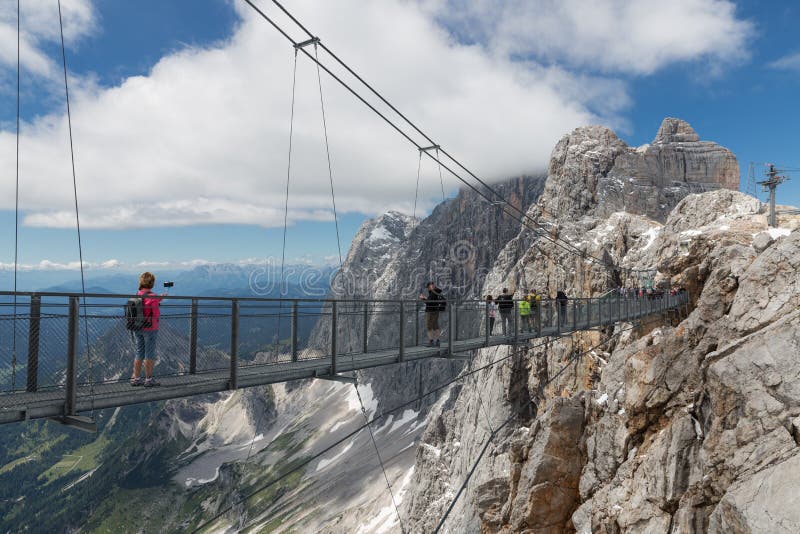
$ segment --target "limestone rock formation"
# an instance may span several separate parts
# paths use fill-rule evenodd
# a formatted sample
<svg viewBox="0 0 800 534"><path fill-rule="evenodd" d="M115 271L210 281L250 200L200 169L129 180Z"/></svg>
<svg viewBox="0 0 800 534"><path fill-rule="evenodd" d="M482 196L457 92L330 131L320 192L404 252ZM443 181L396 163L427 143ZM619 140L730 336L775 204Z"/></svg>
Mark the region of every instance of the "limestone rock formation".
<svg viewBox="0 0 800 534"><path fill-rule="evenodd" d="M585 215L591 213L604 217L619 211L643 215L662 222L679 201L689 194L717 188L739 190L739 167L735 157L731 152L713 142L701 141L690 125L679 119L667 118L663 122L652 144L632 149L607 128L592 126L578 128L560 140L553 152L549 169L550 180L547 185L548 213L555 219Z"/></svg>
<svg viewBox="0 0 800 534"><path fill-rule="evenodd" d="M433 408L417 454L415 473L402 510L414 532L432 532L441 521L443 532L580 532L607 533L798 532L796 483L800 476L800 390L795 382L800 373L800 231L800 217L784 218L780 229L768 229L759 201L730 189L736 159L715 144L700 142L686 122L667 119L652 146L631 151L608 130L597 126L576 130L555 147L544 196L528 215L550 231L544 238L523 229L501 252L484 285L486 293L508 285L520 294L533 288L553 294L556 288L566 288L570 296L597 296L613 285L651 283L689 288L693 300L689 309L669 316L519 347L480 351L471 367L482 369L454 388ZM607 183L635 161L656 197L664 199L677 153L692 165L675 168L697 183L716 182L721 190L685 196L665 214L626 195L622 206L609 199ZM590 258L603 259L637 271L611 270ZM571 244L579 253L569 252L547 240L555 236Z"/></svg>
<svg viewBox="0 0 800 534"><path fill-rule="evenodd" d="M699 136L687 122L680 119L672 118L665 118L663 121L655 138L653 144L679 143L694 142L699 141Z"/></svg>
<svg viewBox="0 0 800 534"><path fill-rule="evenodd" d="M432 280L445 289L447 298L476 298L480 296L484 281L498 255L519 230L519 223L498 205L492 205L473 191L463 188L457 196L437 206L429 217L420 221L398 213L390 213L364 223L354 239L341 271L334 281L332 294L338 298L395 299L417 300L427 281ZM421 372L419 364L412 362L395 368L389 367L359 372L360 380L370 384L380 409L397 405L457 374L464 365L460 362L439 361L425 366L425 373ZM371 311L367 333L369 348L394 347L399 344L399 307L385 306ZM545 181L543 176L529 176L514 179L494 186L497 191L523 212L540 198ZM364 326L361 314L341 317L339 329L340 350L344 353L362 349ZM409 303L406 310L406 332L409 338L425 337L422 308ZM329 338L330 324L321 320L312 335L310 346L325 346ZM418 406L424 411L436 400L433 396ZM462 324L465 329L472 325Z"/></svg>

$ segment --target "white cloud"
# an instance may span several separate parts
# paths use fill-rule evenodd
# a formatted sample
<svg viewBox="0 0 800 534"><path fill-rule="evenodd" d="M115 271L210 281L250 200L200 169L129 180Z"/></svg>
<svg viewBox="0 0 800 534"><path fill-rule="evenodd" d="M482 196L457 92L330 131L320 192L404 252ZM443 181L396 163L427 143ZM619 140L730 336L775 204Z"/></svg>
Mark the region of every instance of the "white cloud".
<svg viewBox="0 0 800 534"><path fill-rule="evenodd" d="M500 55L530 56L545 61L560 62L594 71L648 74L675 62L705 60L712 64L736 62L748 57L747 43L754 33L753 23L737 18L735 3L730 0L495 0L431 0L429 7L443 19L448 19L455 32L487 46Z"/></svg>
<svg viewBox="0 0 800 534"><path fill-rule="evenodd" d="M784 56L768 64L769 67L776 69L783 70L796 71L800 71L800 52L796 52Z"/></svg>
<svg viewBox="0 0 800 534"><path fill-rule="evenodd" d="M18 271L75 271L80 270L80 264L78 261L66 262L57 262L45 259L37 263L28 264L24 263L18 265ZM84 268L92 270L111 270L120 269L124 267L123 263L115 259L111 259L103 262L88 262L84 261ZM0 262L0 271L14 271L14 263L6 263Z"/></svg>
<svg viewBox="0 0 800 534"><path fill-rule="evenodd" d="M147 76L131 77L115 88L99 88L90 83L76 84L72 109L77 175L83 228L104 228L190 225L202 223L249 223L282 226L288 138L292 47L243 3L236 3L242 21L228 41L204 48L187 48L163 58ZM379 3L356 0L329 2L299 0L291 6L301 20L440 143L484 177L493 180L544 169L557 138L574 127L601 120L614 126L626 123L620 114L630 102L624 80L587 75L512 57L518 50L510 46L485 47L459 44L438 23L433 4L388 0ZM415 149L331 80L322 75L338 210L374 214L391 209L412 212L418 155ZM609 3L607 15L624 14L624 19L593 30L613 64L633 63L622 71L648 72L671 61L707 56L728 59L739 50L737 37L728 32L736 21L730 3L719 0L679 0L680 9L652 8L670 18L671 31L697 44L684 46L656 28L648 10L624 10L619 2ZM21 205L25 211L24 224L32 226L73 227L72 188L65 116L58 112L23 125L21 145ZM299 60L289 220L330 220L330 199L316 73L309 60ZM574 23L575 7L555 9L551 15L531 11L529 6L508 2L496 31L518 37L526 20L536 30L543 16L553 24ZM579 64L589 60L577 28L567 32L578 40L574 44L559 37L541 55L565 58ZM423 163L422 210L430 208L436 197L439 183L434 164ZM0 132L0 172L13 171L14 132ZM611 44L617 39L641 47L644 58L628 58ZM13 208L13 182L0 183L0 209ZM706 25L707 40L691 39L696 18ZM511 26L507 14L517 8L520 22ZM653 34L656 45L646 47L648 33ZM447 178L448 189L457 186L455 179Z"/></svg>
<svg viewBox="0 0 800 534"><path fill-rule="evenodd" d="M23 0L20 4L20 60L23 77L32 75L49 78L58 76L60 66L57 61L47 56L41 49L45 43L60 43L60 34L58 20L58 3L52 0ZM64 35L66 43L74 45L96 28L97 18L90 0L62 0L61 4L64 27ZM17 55L17 2L7 1L0 4L0 66L16 70Z"/></svg>
<svg viewBox="0 0 800 534"><path fill-rule="evenodd" d="M95 271L101 270L108 271L136 271L142 269L173 269L177 270L188 269L200 266L222 265L223 263L197 258L192 260L160 261L151 261L147 260L133 263L128 263L115 259L96 262L90 262L84 261L84 269ZM35 263L22 263L18 265L18 271L77 271L81 269L79 261L59 262L45 259ZM244 267L265 265L265 258L246 258L225 263ZM14 271L14 264L9 262L0 262L0 271ZM303 258L301 263L308 264L310 258Z"/></svg>

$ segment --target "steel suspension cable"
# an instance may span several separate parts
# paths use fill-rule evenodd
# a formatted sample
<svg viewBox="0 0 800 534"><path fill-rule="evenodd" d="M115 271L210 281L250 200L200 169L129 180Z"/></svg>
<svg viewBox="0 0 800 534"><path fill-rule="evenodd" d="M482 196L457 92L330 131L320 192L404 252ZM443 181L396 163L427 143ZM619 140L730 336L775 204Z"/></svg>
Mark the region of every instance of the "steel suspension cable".
<svg viewBox="0 0 800 534"><path fill-rule="evenodd" d="M466 487L489 446L501 430L518 415L514 413L508 418L492 432L486 442L456 494L440 520L434 532L438 533L442 528ZM566 370L572 363L581 357L601 347L606 345L623 333L634 329L636 326L630 326L615 333L606 340L591 347L585 351L574 353L570 356L558 372L543 383L538 384L537 388L538 390L536 400L531 400L530 404L534 407L534 413L538 414L538 410L540 399L544 394L544 389Z"/></svg>
<svg viewBox="0 0 800 534"><path fill-rule="evenodd" d="M315 41L314 46L314 51L317 74L324 135L329 175L330 187L336 232L339 260L339 272L343 274L343 261L340 236L335 198L331 159L323 94L321 82L321 78L320 63L318 57L317 44ZM371 425L367 425L367 429L379 463L402 533L405 534L405 528L386 470L385 465L375 438ZM358 386L358 378L357 371L353 371L354 382L353 384L365 423L369 420ZM354 368L354 354L351 352L351 363ZM365 331L364 336L368 335ZM336 335L335 331L332 335Z"/></svg>
<svg viewBox="0 0 800 534"><path fill-rule="evenodd" d="M21 85L20 81L21 73L20 48L21 36L21 20L20 0L17 0L17 83L16 106L16 159L15 182L15 225L14 248L13 298L12 349L12 392L16 389L17 344L17 302L18 280L18 253L19 231L19 174L20 164L19 160L20 148L20 137Z"/></svg>
<svg viewBox="0 0 800 534"><path fill-rule="evenodd" d="M289 469L285 472L255 489L233 504L218 512L212 517L193 529L193 533L199 532L230 511L235 507L252 498L256 495L274 486L301 469L306 467L314 461L355 436L370 425L374 424L390 414L413 405L445 389L454 383L459 382L477 373L490 368L509 359L512 354L508 354L473 370L446 381L426 392L375 415L370 420L306 459ZM545 342L530 345L531 350L545 345Z"/></svg>
<svg viewBox="0 0 800 534"><path fill-rule="evenodd" d="M420 182L421 168L422 153L423 152L419 151L419 155L417 175L414 200L412 216L416 222L416 215L417 205L419 193L419 186Z"/></svg>
<svg viewBox="0 0 800 534"><path fill-rule="evenodd" d="M509 351L509 353L484 365L446 381L418 396L401 403L376 415L366 423L347 434L316 453L305 459L278 476L260 486L241 498L235 503L228 506L193 529L193 533L199 532L230 511L237 506L281 482L293 474L304 468L346 441L352 438L368 426L377 422L390 414L420 402L426 398L443 390L455 383L464 380L474 374L491 368L511 358L514 354ZM619 330L607 340L581 353L573 354L555 375L538 388L540 392L578 358L610 342L613 338L636 328L635 324L629 327ZM559 336L548 336L541 342L529 345L528 350L532 350L549 345L551 339L567 337L572 333ZM499 432L510 419L497 428L494 432ZM537 407L536 403L531 402L532 406Z"/></svg>
<svg viewBox="0 0 800 534"><path fill-rule="evenodd" d="M364 86L374 95L409 125L431 145L437 146L433 139L429 136L370 84L365 80L323 43L320 41L319 45L341 66ZM462 164L442 148L442 152L459 167L469 174L504 203L541 228L541 226L538 222L534 221L518 208L509 202L501 195ZM295 17L277 0L271 1L285 14L303 31L310 37L314 37L312 33ZM437 150L437 161L438 159L438 148Z"/></svg>
<svg viewBox="0 0 800 534"><path fill-rule="evenodd" d="M91 347L89 341L89 334L86 297L86 290L79 210L76 172L69 92L66 55L61 4L61 0L58 0L58 11L61 47L68 128L74 200L80 269L81 281L82 302L87 360L89 371L90 398L92 415L94 415L94 380L91 356Z"/></svg>
<svg viewBox="0 0 800 534"><path fill-rule="evenodd" d="M543 226L507 200L497 191L467 168L442 148L442 153L473 178L505 206L504 211L511 210L508 214L542 238L572 254L579 256L586 260L612 271L638 272L639 269L628 268L612 264L578 249L570 243L558 238L551 238ZM321 42L318 44L342 66L415 130L428 141L434 144L431 138L420 129L385 98ZM366 100L351 87L324 65L317 62L319 66L394 129L418 148L422 148L420 144L414 140L404 131ZM468 182L450 167L431 154L426 151L428 157L439 163L449 172L466 186L488 201L493 203L493 199ZM286 38L294 44L298 43L292 37L250 0L243 0ZM313 37L310 31L304 26L276 0L272 0L286 15L306 33ZM512 214L516 211L520 216Z"/></svg>
<svg viewBox="0 0 800 534"><path fill-rule="evenodd" d="M443 204L445 201L445 192L442 173L442 167L440 162L438 166L438 171L440 180L442 200ZM437 162L440 158L439 157L439 149L438 147L435 149L436 153L436 158Z"/></svg>
<svg viewBox="0 0 800 534"><path fill-rule="evenodd" d="M292 84L292 93L290 119L289 139L287 165L287 174L285 192L284 216L282 250L281 265L279 293L283 295L284 276L286 249L288 221L288 207L290 186L292 159L294 114L295 110L296 88L297 58L297 51L295 48L294 56Z"/></svg>
<svg viewBox="0 0 800 534"><path fill-rule="evenodd" d="M328 137L326 117L321 80L320 64L318 57L317 44L315 41L314 46L315 61L318 79L320 101L322 117L324 138L325 142L331 194L338 251L339 262L341 271L343 263L342 251L335 196L334 188L330 150Z"/></svg>
<svg viewBox="0 0 800 534"><path fill-rule="evenodd" d="M293 138L293 129L296 93L297 51L295 48L294 55L292 82L292 91L288 151L286 185L285 192L284 215L283 236L281 266L279 284L279 295L283 295L287 231L288 225L288 206L290 186L292 156ZM247 456L244 463L251 457L258 430L265 414L263 411L254 429L253 437L249 447ZM279 307L278 316L276 351L280 344L280 335L282 323L283 302L281 299ZM266 269L266 273L269 277L269 267L267 264Z"/></svg>

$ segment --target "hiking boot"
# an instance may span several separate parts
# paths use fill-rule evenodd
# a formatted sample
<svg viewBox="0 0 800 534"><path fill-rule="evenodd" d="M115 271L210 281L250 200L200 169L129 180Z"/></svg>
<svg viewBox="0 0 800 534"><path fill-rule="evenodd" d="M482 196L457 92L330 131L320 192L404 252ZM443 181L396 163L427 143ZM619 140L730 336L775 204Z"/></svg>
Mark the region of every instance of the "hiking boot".
<svg viewBox="0 0 800 534"><path fill-rule="evenodd" d="M158 386L161 384L158 382L153 378L149 378L144 381L143 387L153 387Z"/></svg>
<svg viewBox="0 0 800 534"><path fill-rule="evenodd" d="M144 382L141 377L137 377L135 378L131 378L130 381L130 385L135 387L137 386L141 386L145 383Z"/></svg>

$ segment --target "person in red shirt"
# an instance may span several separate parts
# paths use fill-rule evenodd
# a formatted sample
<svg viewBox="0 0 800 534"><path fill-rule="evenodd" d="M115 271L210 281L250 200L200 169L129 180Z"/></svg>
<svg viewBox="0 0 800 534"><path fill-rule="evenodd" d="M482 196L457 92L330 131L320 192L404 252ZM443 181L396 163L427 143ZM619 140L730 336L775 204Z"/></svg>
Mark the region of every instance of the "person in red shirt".
<svg viewBox="0 0 800 534"><path fill-rule="evenodd" d="M143 272L139 278L139 290L137 294L143 296L144 316L149 319L149 325L140 330L133 332L135 340L136 350L131 381L131 386L139 386L150 387L159 385L153 376L153 370L155 362L157 336L159 327L160 309L161 298L152 291L156 280L155 276L149 272ZM141 379L141 373L144 362L145 380Z"/></svg>

